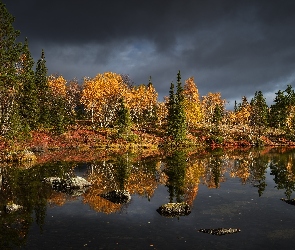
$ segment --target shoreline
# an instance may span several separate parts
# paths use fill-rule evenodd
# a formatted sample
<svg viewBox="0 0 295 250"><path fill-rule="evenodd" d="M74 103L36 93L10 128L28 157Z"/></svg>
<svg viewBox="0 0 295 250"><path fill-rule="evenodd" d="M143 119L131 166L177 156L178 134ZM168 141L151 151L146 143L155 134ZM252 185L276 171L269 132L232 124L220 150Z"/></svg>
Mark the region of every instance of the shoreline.
<svg viewBox="0 0 295 250"><path fill-rule="evenodd" d="M159 156L168 151L177 149L177 147L173 146L173 142L167 142L162 131L155 133L150 133L134 130L127 135L119 135L115 129L102 129L96 130L85 127L72 128L59 136L47 131L34 131L25 139L21 139L12 141L0 139L0 162L15 162L32 161L38 159L38 163L45 160L39 160L43 157L48 160L55 158L59 159L64 158L70 161L83 161L103 157L109 154L122 154L127 152L131 152L146 156ZM228 136L218 135L219 140L221 138L223 142L218 142L216 135L212 140L212 134L208 134L207 129L199 129L194 135L188 134L186 143L181 145L180 149L186 149L196 151L208 151L216 149L232 150L237 149L246 149L264 147L295 147L295 141L287 140L281 133L277 137L264 135L256 138L252 142L246 139L247 131L239 135L242 140L234 140L235 135ZM70 156L69 152L76 152Z"/></svg>

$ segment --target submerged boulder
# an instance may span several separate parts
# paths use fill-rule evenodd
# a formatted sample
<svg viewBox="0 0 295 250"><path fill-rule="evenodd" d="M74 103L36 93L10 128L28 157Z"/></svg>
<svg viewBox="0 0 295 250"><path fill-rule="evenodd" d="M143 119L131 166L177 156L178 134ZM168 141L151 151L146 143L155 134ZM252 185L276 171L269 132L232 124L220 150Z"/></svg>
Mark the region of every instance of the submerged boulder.
<svg viewBox="0 0 295 250"><path fill-rule="evenodd" d="M124 203L128 203L131 199L131 197L130 193L126 190L114 190L103 194L99 194L99 196L110 201L114 203L120 204Z"/></svg>
<svg viewBox="0 0 295 250"><path fill-rule="evenodd" d="M191 212L191 209L189 205L185 202L180 202L182 203L168 203L161 206L157 209L157 212L161 215L167 217L188 216Z"/></svg>
<svg viewBox="0 0 295 250"><path fill-rule="evenodd" d="M240 229L230 228L217 228L215 229L201 229L197 230L200 232L207 233L212 235L216 235L220 236L228 234L232 234L237 233L242 231Z"/></svg>
<svg viewBox="0 0 295 250"><path fill-rule="evenodd" d="M72 177L65 179L64 179L57 177L49 177L44 179L46 183L49 183L52 187L53 189L57 191L64 192L71 195L78 196L84 193L87 189L87 188L91 186L91 183L84 179L85 178L80 177L76 176L78 177Z"/></svg>

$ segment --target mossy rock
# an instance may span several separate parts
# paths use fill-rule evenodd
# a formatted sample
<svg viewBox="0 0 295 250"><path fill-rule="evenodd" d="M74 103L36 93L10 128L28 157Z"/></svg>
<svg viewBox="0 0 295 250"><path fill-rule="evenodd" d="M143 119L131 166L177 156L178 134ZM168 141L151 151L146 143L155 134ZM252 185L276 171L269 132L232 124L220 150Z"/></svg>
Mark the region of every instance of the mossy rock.
<svg viewBox="0 0 295 250"><path fill-rule="evenodd" d="M127 203L131 200L131 196L129 192L126 190L112 190L112 191L102 194L99 195L99 196L108 200L114 203L119 204Z"/></svg>
<svg viewBox="0 0 295 250"><path fill-rule="evenodd" d="M157 212L161 215L167 217L173 217L186 216L190 214L191 213L191 209L189 205L185 202L180 202L182 203L168 203L161 206L157 209Z"/></svg>
<svg viewBox="0 0 295 250"><path fill-rule="evenodd" d="M216 228L214 229L199 229L198 231L203 233L207 233L212 235L216 235L220 236L228 234L232 234L237 233L242 231L240 229L232 228Z"/></svg>

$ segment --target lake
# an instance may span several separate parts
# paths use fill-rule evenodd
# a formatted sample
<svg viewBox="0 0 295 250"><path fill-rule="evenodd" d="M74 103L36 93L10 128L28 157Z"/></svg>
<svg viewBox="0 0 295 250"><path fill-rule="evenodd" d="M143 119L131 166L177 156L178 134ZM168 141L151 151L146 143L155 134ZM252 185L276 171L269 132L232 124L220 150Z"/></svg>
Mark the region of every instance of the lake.
<svg viewBox="0 0 295 250"><path fill-rule="evenodd" d="M272 148L259 150L218 150L197 155L182 151L176 151L169 155L161 157L150 157L144 158L131 153L122 155L109 155L102 159L82 163L57 161L38 164L31 167L2 164L0 170L0 239L1 249L281 249L293 249L295 242L295 208L293 200L295 185L295 150L286 148ZM55 177L65 180L76 177L82 177L93 185L79 189L51 185L46 178ZM159 208L167 203L184 204L189 207L189 213L169 214L160 213ZM119 200L111 199L109 194L117 190L126 192L131 197ZM17 211L9 211L8 206L12 204L19 206ZM213 233L222 231L226 233L219 235ZM228 233L230 228L239 230Z"/></svg>

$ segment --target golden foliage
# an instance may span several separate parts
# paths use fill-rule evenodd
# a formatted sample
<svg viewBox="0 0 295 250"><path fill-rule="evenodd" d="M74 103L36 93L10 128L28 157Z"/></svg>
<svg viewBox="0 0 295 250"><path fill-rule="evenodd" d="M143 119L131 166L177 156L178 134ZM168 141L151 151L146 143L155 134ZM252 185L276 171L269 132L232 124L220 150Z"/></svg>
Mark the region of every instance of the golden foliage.
<svg viewBox="0 0 295 250"><path fill-rule="evenodd" d="M118 107L119 103L119 99L124 96L127 90L127 85L123 83L121 75L116 73L106 72L102 74L98 74L93 78L85 78L84 80L81 101L91 113L92 123L95 120L99 122L101 126L106 126L110 124L114 121L116 108Z"/></svg>
<svg viewBox="0 0 295 250"><path fill-rule="evenodd" d="M138 123L139 123L147 119L152 116L153 109L154 109L157 103L158 94L153 86L154 85L144 86L146 85L141 85L137 87L133 87L129 88L127 92L125 92L125 98L128 109L129 108L132 120Z"/></svg>
<svg viewBox="0 0 295 250"><path fill-rule="evenodd" d="M218 93L213 93L209 92L207 95L202 97L201 106L202 106L203 120L206 123L212 123L213 120L214 110L217 104L221 109L223 111L225 110L225 106L226 100L221 98L221 93L217 92Z"/></svg>
<svg viewBox="0 0 295 250"><path fill-rule="evenodd" d="M184 103L185 109L186 119L188 126L188 127L193 128L199 126L203 116L202 111L201 102L200 102L198 90L195 83L194 84L194 79L195 78L191 77L185 81L183 94L184 96Z"/></svg>
<svg viewBox="0 0 295 250"><path fill-rule="evenodd" d="M62 77L64 76L58 76L50 75L48 78L48 84L51 91L54 96L60 96L65 97L67 93L66 88L67 81Z"/></svg>

